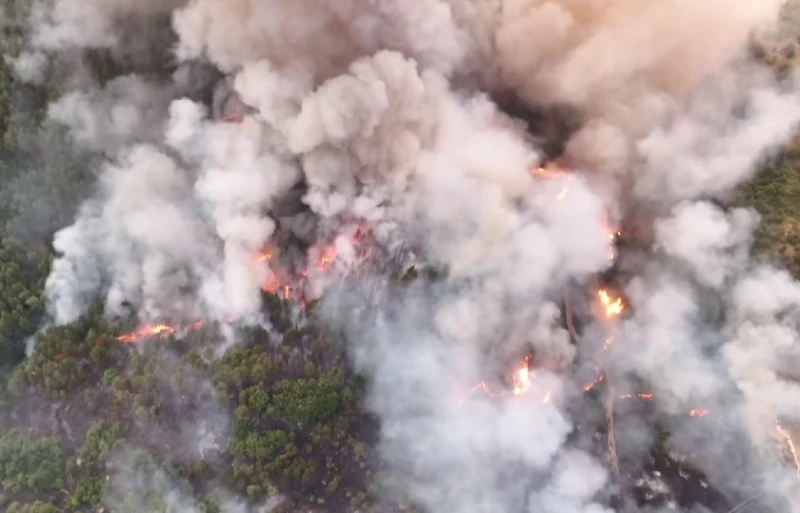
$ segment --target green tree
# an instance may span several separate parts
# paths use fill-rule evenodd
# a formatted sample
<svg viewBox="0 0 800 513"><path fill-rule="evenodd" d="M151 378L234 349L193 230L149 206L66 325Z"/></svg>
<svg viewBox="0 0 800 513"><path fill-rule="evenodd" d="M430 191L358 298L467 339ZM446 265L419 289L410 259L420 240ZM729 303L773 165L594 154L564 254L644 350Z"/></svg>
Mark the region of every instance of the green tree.
<svg viewBox="0 0 800 513"><path fill-rule="evenodd" d="M120 422L111 423L104 420L97 420L91 425L86 434L86 438L82 447L79 453L85 464L92 464L104 461L108 458L115 443L122 435L125 431L125 425Z"/></svg>
<svg viewBox="0 0 800 513"><path fill-rule="evenodd" d="M44 253L26 249L0 233L0 367L11 368L23 359L26 339L33 334L40 322L44 311L43 292L44 284L49 268L49 257Z"/></svg>
<svg viewBox="0 0 800 513"><path fill-rule="evenodd" d="M0 481L4 488L13 492L24 490L38 492L56 489L62 486L63 463L61 449L56 439L51 437L38 439L29 437L16 430L11 430L0 437Z"/></svg>
<svg viewBox="0 0 800 513"><path fill-rule="evenodd" d="M333 418L347 406L353 398L352 392L347 385L344 373L340 370L334 370L321 374L320 377L279 381L275 386L273 394L274 413L288 417L296 422L309 424L325 422Z"/></svg>

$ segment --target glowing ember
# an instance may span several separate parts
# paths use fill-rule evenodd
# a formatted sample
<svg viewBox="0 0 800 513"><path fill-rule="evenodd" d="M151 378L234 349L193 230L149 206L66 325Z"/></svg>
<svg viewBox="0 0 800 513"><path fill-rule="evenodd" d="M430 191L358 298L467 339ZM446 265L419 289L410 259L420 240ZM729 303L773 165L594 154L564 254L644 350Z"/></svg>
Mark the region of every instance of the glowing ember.
<svg viewBox="0 0 800 513"><path fill-rule="evenodd" d="M689 416L694 418L697 417L703 417L707 415L708 415L709 411L706 409L693 409L689 411Z"/></svg>
<svg viewBox="0 0 800 513"><path fill-rule="evenodd" d="M624 308L622 298L618 297L616 298L612 298L607 289L600 289L597 294L604 310L604 313L607 319L611 319L619 316L623 312Z"/></svg>
<svg viewBox="0 0 800 513"><path fill-rule="evenodd" d="M793 440L790 433L780 425L779 421L775 419L775 427L778 434L783 441L788 451L791 456L796 470L800 477L800 457L798 457L797 449Z"/></svg>

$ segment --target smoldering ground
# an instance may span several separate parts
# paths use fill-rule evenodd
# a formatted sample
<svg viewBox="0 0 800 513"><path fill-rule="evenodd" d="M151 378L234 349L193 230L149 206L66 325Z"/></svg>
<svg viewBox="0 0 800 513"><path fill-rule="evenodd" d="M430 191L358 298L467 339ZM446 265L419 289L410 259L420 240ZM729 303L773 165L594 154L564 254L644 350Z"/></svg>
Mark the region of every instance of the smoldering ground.
<svg viewBox="0 0 800 513"><path fill-rule="evenodd" d="M792 138L800 112L796 77L776 77L746 56L750 36L776 28L782 1L741 2L537 0L429 0L413 3L309 0L156 2L41 0L24 13L27 26L26 53L13 54L21 78L37 81L55 70L66 75L63 95L47 108L51 122L69 127L75 147L103 155L94 192L52 242L58 254L46 287L54 323L71 322L101 297L110 316L134 312L144 322L160 318L186 323L200 318L263 323L262 289L282 271L260 253L279 239L285 266L308 270L328 240L362 222L389 254L414 247L417 259L446 270L439 282L387 294L362 317L351 318L375 287L394 287L382 279L359 278L358 286L328 289L323 302L326 323L347 328L353 363L372 378L368 406L381 418L383 455L390 466L409 476L401 493L431 511L464 510L599 511L610 508L600 492L610 481L624 488L624 478L592 446L593 432L579 427L606 423L585 407L583 371L598 366L610 394L653 393L654 415L618 409L616 448L623 456L657 439L656 423L668 422L679 452L696 455L693 461L732 501L742 489L768 497L764 504L795 511L798 484L773 423L800 424L792 405L797 386L782 368L796 350L796 281L749 255L756 218L750 211L717 208L707 200L725 201L754 174L765 157ZM591 284L612 265L624 266L629 278L615 285L626 300L627 314L613 324L590 317L583 335L572 341L559 316L565 288ZM562 137L564 169L551 179L532 173L545 157L522 123L503 113L491 98L511 95L533 108L569 108L574 128ZM449 391L470 388L505 356L519 350L548 361L547 370L534 370L538 387L553 394L545 405L541 396L474 398L459 407ZM77 52L101 48L127 66L123 75L101 82L84 68L67 74ZM654 239L643 252L614 251L614 231L635 222L646 224ZM311 296L319 295L330 277L313 271L306 281ZM611 330L615 344L597 361L595 350ZM715 301L723 315L709 323L706 306ZM699 423L685 414L697 407L709 412Z"/></svg>

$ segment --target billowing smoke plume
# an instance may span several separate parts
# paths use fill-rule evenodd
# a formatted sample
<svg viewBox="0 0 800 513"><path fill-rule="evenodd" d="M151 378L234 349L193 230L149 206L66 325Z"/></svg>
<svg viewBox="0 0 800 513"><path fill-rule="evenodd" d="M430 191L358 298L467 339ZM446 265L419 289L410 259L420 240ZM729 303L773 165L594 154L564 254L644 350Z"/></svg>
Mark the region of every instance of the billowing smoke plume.
<svg viewBox="0 0 800 513"><path fill-rule="evenodd" d="M49 107L50 118L70 127L76 144L105 155L95 195L81 207L75 223L55 234L56 261L46 287L52 316L59 323L75 320L100 296L109 314L187 322L200 318L263 323L262 293L289 282L303 300L324 295L321 318L347 333L354 365L372 378L368 405L382 419L382 454L397 475L395 493L431 511L606 512L631 456L656 440L655 421L668 424L676 451L690 455L733 503L754 496L775 511L800 511L800 484L783 455L788 426L800 425L796 371L800 285L786 273L749 258L756 213L720 207L793 132L800 115L799 85L793 76L778 78L746 58L749 37L776 27L781 0L738 1L708 0L423 0L412 2L349 0L195 0L189 1L39 0L30 14L32 48L15 62L21 78L33 79L84 49L105 48L131 71L100 85L86 76L71 76L70 89ZM439 279L392 285L376 265L329 288L330 275L359 265L353 235L363 233L396 262L418 261L440 270ZM560 113L575 126L563 139L563 155L547 155L525 123L506 115L494 100L514 97L531 110ZM614 265L616 296L625 295L625 316L584 315L577 333L571 319L598 302L583 293ZM639 249L617 251L615 243L631 226L642 232ZM638 393L649 397L657 414L639 412L621 399ZM583 407L597 382L605 385L606 409ZM527 353L521 384L502 380ZM597 424L606 425L613 447L597 449ZM493 393L469 395L476 382ZM538 167L553 156L561 165Z"/></svg>

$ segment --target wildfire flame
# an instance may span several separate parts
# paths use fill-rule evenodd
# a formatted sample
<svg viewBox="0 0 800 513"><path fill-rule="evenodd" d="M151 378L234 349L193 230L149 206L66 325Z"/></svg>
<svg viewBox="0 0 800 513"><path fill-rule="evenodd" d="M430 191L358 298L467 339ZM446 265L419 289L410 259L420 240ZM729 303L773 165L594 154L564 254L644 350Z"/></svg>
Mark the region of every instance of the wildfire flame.
<svg viewBox="0 0 800 513"><path fill-rule="evenodd" d="M116 338L121 342L127 344L134 343L143 338L152 336L165 335L171 335L177 332L175 328L167 324L160 324L146 325L139 328L135 331L131 333L122 335Z"/></svg>
<svg viewBox="0 0 800 513"><path fill-rule="evenodd" d="M526 356L520 367L514 375L514 386L513 391L514 395L520 395L525 393L532 387L529 368L531 356Z"/></svg>
<svg viewBox="0 0 800 513"><path fill-rule="evenodd" d="M566 176L569 180L570 177L567 172L560 168L551 165L546 168L541 166L530 170L531 175L544 179L550 180ZM556 201L560 201L562 200L568 195L570 188L568 179L556 197Z"/></svg>
<svg viewBox="0 0 800 513"><path fill-rule="evenodd" d="M264 249L259 255L257 259L257 262L265 262L269 263L272 260L273 256L273 251L268 249Z"/></svg>
<svg viewBox="0 0 800 513"><path fill-rule="evenodd" d="M608 289L603 288L597 291L597 295L605 318L612 321L621 315L624 310L624 304L621 297L612 298L612 295ZM599 365L597 369L598 374L596 378L584 386L584 391L589 392L605 379ZM614 343L614 335L608 335L601 350L600 350L598 357L608 350Z"/></svg>
<svg viewBox="0 0 800 513"><path fill-rule="evenodd" d="M330 267L335 261L337 257L338 252L336 246L333 244L326 246L323 250L317 267L320 271L324 271Z"/></svg>
<svg viewBox="0 0 800 513"><path fill-rule="evenodd" d="M512 375L513 386L511 390L513 397L518 397L527 394L536 388L530 367L531 363L531 355L525 357L515 370ZM484 381L482 381L470 390L470 396L480 392L489 397L502 397L506 395L508 391L495 391ZM541 403L548 404L552 401L552 390L547 390L542 397ZM456 401L459 406L465 404L466 398L462 397Z"/></svg>
<svg viewBox="0 0 800 513"><path fill-rule="evenodd" d="M557 167L550 165L552 166L544 167L540 166L536 168L531 170L531 174L538 177L546 179L553 179L561 177L567 173L565 171Z"/></svg>
<svg viewBox="0 0 800 513"><path fill-rule="evenodd" d="M710 412L706 409L693 409L689 411L689 416L693 418L706 416Z"/></svg>
<svg viewBox="0 0 800 513"><path fill-rule="evenodd" d="M256 264L268 264L272 275L261 285L263 290L285 300L295 299L297 294L301 306L305 307L306 303L303 293L303 287L302 280L307 279L309 275L308 268L301 271L298 278L302 282L295 284L293 279L290 284L286 274L276 267L276 254L274 248L264 248L251 259ZM133 332L121 335L116 339L126 344L131 344L147 337L176 334L177 328L165 323L143 325ZM317 261L312 266L321 272L325 271L338 259L338 251L334 242L323 248ZM359 225L350 239L353 244L357 244L363 241L366 237L368 230L366 225ZM191 331L201 328L204 324L201 319L188 324L187 329ZM231 323L235 320L230 318L225 321Z"/></svg>
<svg viewBox="0 0 800 513"><path fill-rule="evenodd" d="M599 299L604 310L604 314L607 319L612 319L621 315L624 309L624 305L621 297L613 298L607 289L600 289L597 293Z"/></svg>

